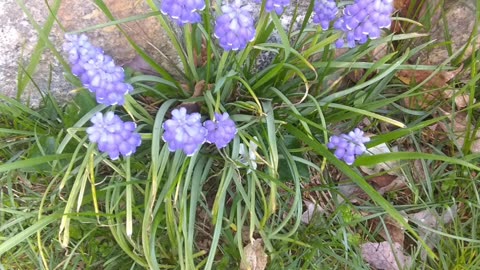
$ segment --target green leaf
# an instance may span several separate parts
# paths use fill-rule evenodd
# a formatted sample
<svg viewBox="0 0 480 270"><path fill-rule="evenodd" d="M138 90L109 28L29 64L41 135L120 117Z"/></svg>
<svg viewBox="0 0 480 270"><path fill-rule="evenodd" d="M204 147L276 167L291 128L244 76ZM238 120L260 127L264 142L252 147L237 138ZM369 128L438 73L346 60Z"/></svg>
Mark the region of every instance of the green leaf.
<svg viewBox="0 0 480 270"><path fill-rule="evenodd" d="M377 204L381 207L393 218L414 236L422 245L428 253L431 258L438 258L423 240L419 237L417 233L397 210L384 198L361 176L358 174L343 162L338 159L328 150L326 146L317 141L290 124L285 125L285 129L311 147L313 151L327 159L331 163L337 167L344 174L356 184Z"/></svg>
<svg viewBox="0 0 480 270"><path fill-rule="evenodd" d="M32 225L14 236L8 239L0 245L0 257L5 253L11 249L24 241L29 237L35 233L41 230L48 225L59 219L63 215L59 214L53 214L42 218Z"/></svg>
<svg viewBox="0 0 480 270"><path fill-rule="evenodd" d="M59 154L55 155L51 155L33 158L32 158L25 160L17 161L12 163L8 163L0 165L0 172L3 172L17 169L26 168L30 168L40 164L46 163L52 161L71 158L70 157L73 155L69 154Z"/></svg>
<svg viewBox="0 0 480 270"><path fill-rule="evenodd" d="M380 163L397 160L415 160L419 159L434 160L443 161L454 164L460 165L480 172L480 167L477 166L463 160L446 156L431 154L415 152L394 152L392 153L388 153L369 156L361 156L357 158L354 164L358 166L371 166Z"/></svg>

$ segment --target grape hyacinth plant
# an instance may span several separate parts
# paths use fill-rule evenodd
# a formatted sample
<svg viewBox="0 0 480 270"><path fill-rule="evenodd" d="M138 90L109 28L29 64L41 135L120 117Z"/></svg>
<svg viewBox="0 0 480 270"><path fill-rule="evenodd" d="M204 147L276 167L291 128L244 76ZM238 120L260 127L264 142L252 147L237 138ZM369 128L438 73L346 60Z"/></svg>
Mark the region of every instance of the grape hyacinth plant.
<svg viewBox="0 0 480 270"><path fill-rule="evenodd" d="M202 11L206 6L204 0L161 0L161 6L160 10L164 15L168 15L173 19L181 26L188 23L197 23L201 21L201 17L198 11Z"/></svg>
<svg viewBox="0 0 480 270"><path fill-rule="evenodd" d="M66 35L66 41L63 48L68 53L68 57L73 74L78 77L85 87L95 94L97 102L101 104L110 105L123 105L125 100L125 95L133 91L133 87L129 84L124 82L125 77L123 68L116 65L111 57L105 54L102 49L94 46L88 41L88 37L83 34L81 35Z"/></svg>
<svg viewBox="0 0 480 270"><path fill-rule="evenodd" d="M229 114L225 112L224 114L215 113L215 117L214 121L210 120L205 121L204 125L208 132L206 137L206 141L210 143L215 144L218 149L224 148L228 144L232 141L236 134L237 130L234 121L230 119Z"/></svg>
<svg viewBox="0 0 480 270"><path fill-rule="evenodd" d="M393 0L356 0L353 4L346 6L343 11L343 15L334 24L334 28L345 33L342 38L339 38L335 44L337 48L341 48L346 44L347 47L352 48L359 44L365 44L369 39L376 39L380 37L382 27L383 28L389 28L391 24L391 14L393 11Z"/></svg>
<svg viewBox="0 0 480 270"><path fill-rule="evenodd" d="M364 136L364 132L358 128L356 128L347 134L342 134L338 136L335 135L331 137L327 146L330 149L335 149L334 153L337 158L344 161L349 165L352 165L355 160L358 156L363 154L366 150L365 143L370 141L369 137Z"/></svg>
<svg viewBox="0 0 480 270"><path fill-rule="evenodd" d="M207 129L201 124L201 115L197 113L188 114L186 108L182 107L178 109L174 109L171 113L173 117L163 123L164 133L162 138L167 144L170 151L173 152L181 149L187 156L192 156L201 146L206 141Z"/></svg>
<svg viewBox="0 0 480 270"><path fill-rule="evenodd" d="M246 5L242 6L242 0L236 0L231 4L226 4L221 7L223 14L216 19L214 33L215 37L219 39L219 44L224 50L228 51L232 50L235 51L244 49L248 43L254 40L256 33L254 24L254 20L250 12L250 6Z"/></svg>
<svg viewBox="0 0 480 270"><path fill-rule="evenodd" d="M323 30L327 30L329 28L330 22L334 20L335 19L338 12L338 9L335 1L333 0L316 0L314 6L313 11L314 9L314 14L312 20L315 24L320 24Z"/></svg>
<svg viewBox="0 0 480 270"><path fill-rule="evenodd" d="M38 171L48 179L38 190L22 189L29 198L48 198L48 204L34 203L41 209L25 208L19 199L20 224L8 219L12 227L0 251L4 251L16 241L25 242L27 247L5 253L4 260L21 257L36 258L35 264L10 269L75 268L95 269L99 266L110 269L155 269L159 268L192 269L255 268L248 259L250 247L265 258L262 269L332 268L365 269L372 266L362 263L361 245L368 241L387 241L371 234L369 219L391 218L414 236L407 220L398 212L394 196L388 196L389 202L366 181L378 173L352 167L406 158L434 159L435 172L442 176L456 166L480 171L476 165L460 158L470 154L465 147L437 147L427 155L403 154L414 147L431 147L432 143L404 143L403 139L423 140L423 129L437 121L453 121L438 117L436 108L411 109L403 96L416 96L424 90L412 87L399 78L398 71L414 69L417 57L432 41L406 51L419 35L409 33L381 38L382 29L390 26L394 0L315 0L311 1L273 0L148 0L144 10L120 13L107 3L96 1L98 7L112 21L86 27L74 32L110 29L133 45L126 56L126 48L100 48L84 34L66 35L64 51L72 72L85 87L64 107L46 99L45 108L37 111L19 108L16 98L12 107L1 105L11 100L0 96L0 106L12 113L0 114L2 122L13 127L0 154L2 162L0 171L7 182L18 176L26 179ZM381 142L402 152L357 159L361 155L378 153L367 135L359 127L332 135L328 127L356 127L360 125L382 131ZM339 184L354 185L368 194L368 200L356 200L344 193ZM19 88L35 84L27 75L37 61L32 61L19 76ZM46 31L56 23L54 5L45 26L40 28L42 37L50 37ZM347 223L338 213L355 214L359 211L374 211ZM128 61L126 73L105 51ZM313 215L308 204L322 204L321 216ZM459 154L449 159L438 157L444 149ZM402 29L409 32L413 19L401 19ZM14 206L18 199L6 192L7 203ZM418 65L425 72L437 72L437 67ZM302 223L304 213L312 217L311 225ZM419 189L412 198L419 199L427 193ZM377 45L387 49L378 54L372 53ZM18 236L19 228L31 233ZM23 126L32 128L27 133L20 130ZM442 194L433 188L427 194ZM320 226L327 219L329 229ZM418 208L408 207L409 215ZM40 213L30 219L29 212ZM438 166L445 161L454 165ZM149 21L144 26L136 21ZM51 253L56 246L61 251Z"/></svg>
<svg viewBox="0 0 480 270"><path fill-rule="evenodd" d="M104 114L100 112L96 113L90 120L93 124L93 126L87 128L86 132L87 132L90 142L98 144L98 148L100 152L107 153L112 160L118 159L119 155L127 157L134 153L141 144L141 137L135 130L137 125L133 122L123 122L119 117L110 111Z"/></svg>
<svg viewBox="0 0 480 270"><path fill-rule="evenodd" d="M265 10L266 12L270 12L275 11L279 16L284 10L284 8L289 6L290 4L290 0L266 0L265 6ZM256 0L254 1L261 4L262 2L262 0Z"/></svg>

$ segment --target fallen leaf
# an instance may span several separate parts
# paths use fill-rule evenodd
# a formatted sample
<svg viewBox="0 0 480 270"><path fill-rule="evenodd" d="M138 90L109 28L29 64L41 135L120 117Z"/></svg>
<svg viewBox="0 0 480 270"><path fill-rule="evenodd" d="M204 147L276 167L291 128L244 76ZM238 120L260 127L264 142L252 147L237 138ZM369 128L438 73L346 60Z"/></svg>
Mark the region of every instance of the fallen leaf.
<svg viewBox="0 0 480 270"><path fill-rule="evenodd" d="M345 198L349 200L350 203L355 204L358 202L358 199L364 200L368 200L368 195L359 187L357 185L350 182L346 182L348 183L339 183L337 187L338 193L337 199L339 203L345 202Z"/></svg>
<svg viewBox="0 0 480 270"><path fill-rule="evenodd" d="M347 75L350 80L355 83L359 82L365 74L365 70L361 69L355 69L351 71L347 74Z"/></svg>
<svg viewBox="0 0 480 270"><path fill-rule="evenodd" d="M439 122L438 125L444 132L448 134L452 131L455 138L453 138L458 146L461 147L464 145L467 127L467 116L466 112L457 112L453 120L450 120L450 124L446 124L445 122ZM473 153L480 153L480 131L477 131L471 143L470 150ZM450 115L452 114L444 110L440 109L440 111L445 115ZM475 128L473 125L470 125L470 130L474 132Z"/></svg>
<svg viewBox="0 0 480 270"><path fill-rule="evenodd" d="M243 258L240 266L240 270L263 270L266 268L268 257L264 251L263 244L263 239L255 239L243 249L245 258Z"/></svg>
<svg viewBox="0 0 480 270"><path fill-rule="evenodd" d="M423 95L417 95L410 97L404 98L405 106L412 109L427 109L436 102L440 100L449 99L451 96L452 89L445 89L449 87L448 82L454 78L463 68L463 64L460 67L452 71L441 71L430 77L434 71L410 70L400 70L396 75L403 83L408 85L413 84L419 84L426 81L423 85L424 90Z"/></svg>
<svg viewBox="0 0 480 270"><path fill-rule="evenodd" d="M377 189L383 188L389 186L397 177L397 176L386 174L382 175L380 175L369 179L369 182Z"/></svg>
<svg viewBox="0 0 480 270"><path fill-rule="evenodd" d="M464 108L468 106L470 97L466 94L462 94L455 97L455 102L458 108ZM474 103L476 103L476 99L474 97L473 102Z"/></svg>
<svg viewBox="0 0 480 270"><path fill-rule="evenodd" d="M372 52L373 59L376 63L378 61L387 55L388 51L388 47L387 43L383 43L376 47L375 47L373 51Z"/></svg>
<svg viewBox="0 0 480 270"><path fill-rule="evenodd" d="M424 168L424 165L420 159L415 159L417 160L414 160L412 166L411 165L412 171L412 175L413 175L412 179L416 182L419 183L423 182L427 179L428 171L426 173L426 171L428 167L426 165Z"/></svg>
<svg viewBox="0 0 480 270"><path fill-rule="evenodd" d="M391 243L384 241L385 242L376 243L368 242L361 245L362 252L362 256L365 261L372 266L377 269L392 270L397 270L406 268L408 269L411 264L411 257L407 255L404 255L402 245L398 243Z"/></svg>
<svg viewBox="0 0 480 270"><path fill-rule="evenodd" d="M339 194L337 198L338 202L343 202L347 198L351 203L355 204L360 201L364 201L369 200L370 197L366 194L364 190L357 186L357 185L350 182L345 182L343 183L339 183L337 187ZM405 177L401 176L397 176L389 183L384 182L387 185L380 187L375 184L369 181L368 182L382 195L386 193L404 188L406 186L406 182Z"/></svg>
<svg viewBox="0 0 480 270"><path fill-rule="evenodd" d="M360 166L360 169L367 175L377 175L367 180L381 195L391 191L400 189L406 186L406 182L405 178L399 169L401 165L396 161L386 161L388 162L378 163L372 167ZM344 196L339 195L338 199L340 202L347 198L353 203L357 203L358 199L363 200L368 200L369 196L360 188L355 184L349 182L345 183L338 182L338 192ZM367 149L366 154L369 155L376 155L386 153L396 152L398 147L392 147L392 152L385 142L376 146Z"/></svg>
<svg viewBox="0 0 480 270"><path fill-rule="evenodd" d="M309 224L312 218L317 215L323 214L325 211L324 209L317 204L310 201L304 201L305 205L307 206L307 210L303 213L302 214L301 218L301 222L305 224Z"/></svg>
<svg viewBox="0 0 480 270"><path fill-rule="evenodd" d="M192 96L193 97L198 97L202 95L205 88L206 83L205 80L200 80L202 81L197 82L194 87L194 92Z"/></svg>
<svg viewBox="0 0 480 270"><path fill-rule="evenodd" d="M395 12L396 11L402 17L413 19L415 19L415 14L409 14L409 10L415 10L415 8L409 8L412 1L408 0L394 0L393 4ZM391 26L391 31L395 33L401 33L406 31L402 31L402 24L406 23L399 20L393 20ZM418 7L418 3L416 3L417 5Z"/></svg>
<svg viewBox="0 0 480 270"><path fill-rule="evenodd" d="M399 176L397 175L388 185L378 188L377 191L382 195L388 192L399 190L404 188L405 186L406 188L406 180L404 176Z"/></svg>
<svg viewBox="0 0 480 270"><path fill-rule="evenodd" d="M378 230L378 234L385 240L388 241L392 241L400 244L403 246L405 235L405 228L399 224L396 220L388 216L383 217L383 223L385 223L385 227L381 221L381 217L374 218L369 220L370 231L374 232ZM363 215L370 215L370 213L366 213ZM408 220L406 217L405 219L407 222Z"/></svg>
<svg viewBox="0 0 480 270"><path fill-rule="evenodd" d="M451 207L448 207L443 215L439 215L436 210L432 209L428 209L409 215L412 220L422 223L426 227L432 228L437 228L440 224L444 225L449 223L453 220L456 215L457 211L457 206L455 205Z"/></svg>
<svg viewBox="0 0 480 270"><path fill-rule="evenodd" d="M195 67L202 67L206 65L208 60L206 40L205 38L202 38L202 42L201 47L199 52L194 46L193 53L193 58ZM213 58L214 53L211 53L210 58Z"/></svg>
<svg viewBox="0 0 480 270"><path fill-rule="evenodd" d="M394 0L393 5L395 10L399 11L402 16L404 16L406 15L410 4L410 0Z"/></svg>
<svg viewBox="0 0 480 270"><path fill-rule="evenodd" d="M448 207L444 212L443 215L438 214L438 212L434 209L427 209L407 216L414 222L423 226L418 226L417 232L420 237L424 239L425 243L431 248L433 248L437 245L440 240L440 235L430 230L439 230L440 227L452 222L454 218L457 214L457 205L453 205L452 207ZM421 257L424 260L427 256L426 250L422 250Z"/></svg>
<svg viewBox="0 0 480 270"><path fill-rule="evenodd" d="M457 107L457 108L461 109L467 107L469 104L470 99L470 95L466 94L463 94L455 95L455 91L453 90L447 90L445 91L444 92L444 97L448 99L454 98L455 99L455 103ZM474 99L473 97L473 103L477 102L476 101L475 97Z"/></svg>

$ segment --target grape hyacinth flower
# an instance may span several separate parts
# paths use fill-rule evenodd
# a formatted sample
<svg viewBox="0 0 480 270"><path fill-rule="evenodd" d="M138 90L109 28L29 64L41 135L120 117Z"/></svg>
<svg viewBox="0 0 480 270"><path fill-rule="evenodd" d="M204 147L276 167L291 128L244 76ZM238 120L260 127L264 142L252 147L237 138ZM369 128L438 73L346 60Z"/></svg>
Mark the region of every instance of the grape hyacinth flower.
<svg viewBox="0 0 480 270"><path fill-rule="evenodd" d="M171 112L172 118L164 122L163 125L164 133L162 137L167 144L170 151L173 152L177 150L182 150L188 156L192 156L206 140L207 129L202 126L201 119L201 115L198 113L187 114L186 108L182 107L180 109L175 109Z"/></svg>
<svg viewBox="0 0 480 270"><path fill-rule="evenodd" d="M254 20L250 12L250 8L248 5L242 6L242 0L236 0L231 4L226 4L221 7L223 14L216 19L214 33L215 37L219 39L219 43L222 48L227 51L231 50L235 51L244 49L248 43L254 40L256 32L254 25Z"/></svg>
<svg viewBox="0 0 480 270"><path fill-rule="evenodd" d="M265 11L267 12L271 12L275 10L275 12L279 15L283 12L284 8L290 5L290 0L266 0L265 7ZM262 2L262 0L253 0L256 2L261 4Z"/></svg>
<svg viewBox="0 0 480 270"><path fill-rule="evenodd" d="M313 22L321 25L321 26L323 30L327 30L329 27L330 22L334 20L335 19L338 12L338 9L335 1L333 0L316 0L314 6L313 10L314 8Z"/></svg>
<svg viewBox="0 0 480 270"><path fill-rule="evenodd" d="M337 158L345 161L349 165L353 164L356 157L363 154L366 150L364 143L371 141L369 137L364 136L364 132L359 129L360 128L356 128L347 134L342 134L338 136L333 136L331 137L327 146L330 149L335 149L334 153Z"/></svg>
<svg viewBox="0 0 480 270"><path fill-rule="evenodd" d="M181 26L187 23L197 23L201 21L201 15L197 12L205 9L206 5L204 0L162 0L160 11L165 15L169 16L173 19Z"/></svg>
<svg viewBox="0 0 480 270"><path fill-rule="evenodd" d="M215 113L215 120L209 120L205 121L204 126L208 132L206 138L207 142L215 144L218 149L224 148L227 144L231 142L236 135L237 131L234 121L230 119L229 114L225 112L224 114Z"/></svg>
<svg viewBox="0 0 480 270"><path fill-rule="evenodd" d="M94 46L88 41L88 37L84 34L80 35L66 35L66 41L63 47L68 54L68 58L70 63L73 74L78 77L84 86L96 95L96 99L98 103L108 105L114 105L116 104L123 105L126 94L133 91L133 87L129 84L124 82L124 71L122 67L116 66L113 60L110 56L104 54L103 50Z"/></svg>
<svg viewBox="0 0 480 270"><path fill-rule="evenodd" d="M87 132L89 139L92 143L97 143L99 151L107 153L112 160L118 159L120 154L125 157L135 153L137 147L141 145L141 137L135 130L137 125L133 122L124 122L116 115L110 111L104 115L100 112L96 113L90 120L93 124L93 126L87 128L86 132Z"/></svg>
<svg viewBox="0 0 480 270"><path fill-rule="evenodd" d="M334 25L335 29L341 30L345 33L344 37L337 40L336 45L337 48L343 47L345 43L348 47L352 48L359 44L364 44L369 39L376 39L380 37L380 28L389 28L391 24L391 14L393 11L393 0L356 0L353 4L346 6L343 12L343 16L336 21Z"/></svg>

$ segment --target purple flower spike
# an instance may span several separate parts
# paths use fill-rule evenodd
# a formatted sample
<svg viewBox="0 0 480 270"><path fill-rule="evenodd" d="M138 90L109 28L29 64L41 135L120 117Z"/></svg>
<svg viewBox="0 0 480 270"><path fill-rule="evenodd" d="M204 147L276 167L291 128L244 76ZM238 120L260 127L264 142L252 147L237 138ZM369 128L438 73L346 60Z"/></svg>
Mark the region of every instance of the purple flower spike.
<svg viewBox="0 0 480 270"><path fill-rule="evenodd" d="M83 34L79 36L75 35L66 35L66 41L64 45L64 49L68 54L68 58L72 69L72 73L79 78L84 86L96 95L96 99L98 103L108 105L114 105L116 104L123 105L125 100L125 95L133 91L133 87L129 84L124 82L124 71L122 67L116 66L113 60L110 56L104 54L103 50L94 46L88 41L88 37Z"/></svg>
<svg viewBox="0 0 480 270"><path fill-rule="evenodd" d="M290 5L290 0L266 0L265 6L265 10L266 12L270 12L274 11L279 15L283 12L284 8ZM253 0L257 3L262 3L262 0Z"/></svg>
<svg viewBox="0 0 480 270"><path fill-rule="evenodd" d="M314 5L314 11L313 22L319 24L320 24L323 29L323 30L327 30L329 27L330 22L334 20L338 12L338 9L335 1L333 0L317 0Z"/></svg>
<svg viewBox="0 0 480 270"><path fill-rule="evenodd" d="M180 109L174 109L172 112L172 118L163 123L164 133L162 137L163 139L168 145L169 150L173 152L177 150L182 150L188 156L192 156L206 140L207 130L202 126L201 119L201 115L198 113L187 114L186 108L181 107Z"/></svg>
<svg viewBox="0 0 480 270"><path fill-rule="evenodd" d="M356 0L353 4L346 6L343 12L343 16L336 21L333 28L343 31L345 33L343 37L336 42L337 48L344 46L345 44L349 47L352 48L359 44L363 44L367 42L368 38L373 39L379 38L381 33L381 28L389 28L391 24L391 14L393 11L393 0Z"/></svg>
<svg viewBox="0 0 480 270"><path fill-rule="evenodd" d="M197 12L204 9L206 5L204 0L163 0L161 4L161 8L160 9L163 14L169 16L177 22L181 26L187 23L197 23L201 21L201 15Z"/></svg>
<svg viewBox="0 0 480 270"><path fill-rule="evenodd" d="M334 153L337 158L345 161L349 165L353 164L356 157L363 154L366 150L364 143L371 141L369 137L364 136L364 132L357 128L347 134L342 134L338 136L332 136L327 146L330 149L335 149Z"/></svg>
<svg viewBox="0 0 480 270"><path fill-rule="evenodd" d="M135 152L137 147L141 145L141 137L135 130L137 125L133 122L124 122L116 115L110 111L104 115L99 112L92 117L90 121L94 124L86 130L90 140L93 143L97 143L99 151L107 153L112 160L118 159L119 155L129 156Z"/></svg>
<svg viewBox="0 0 480 270"><path fill-rule="evenodd" d="M206 139L207 142L212 143L216 145L219 150L224 147L234 138L237 131L235 124L230 118L227 112L222 115L218 113L215 113L215 121L209 120L205 121L204 125L208 132Z"/></svg>
<svg viewBox="0 0 480 270"><path fill-rule="evenodd" d="M223 14L216 19L215 28L214 33L215 37L219 39L219 43L222 48L227 51L231 50L235 51L244 49L248 43L254 40L256 32L254 25L254 20L249 11L250 6L241 6L241 0L236 0L233 4L221 6Z"/></svg>

